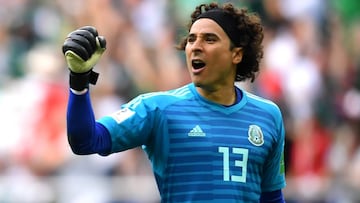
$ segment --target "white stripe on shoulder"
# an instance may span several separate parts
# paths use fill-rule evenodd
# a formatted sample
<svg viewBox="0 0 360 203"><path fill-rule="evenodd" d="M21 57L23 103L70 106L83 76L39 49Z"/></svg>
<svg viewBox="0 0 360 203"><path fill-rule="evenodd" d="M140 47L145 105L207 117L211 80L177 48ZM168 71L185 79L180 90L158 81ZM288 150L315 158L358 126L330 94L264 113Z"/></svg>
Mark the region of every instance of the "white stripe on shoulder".
<svg viewBox="0 0 360 203"><path fill-rule="evenodd" d="M176 89L167 91L163 91L153 92L147 93L140 95L134 99L131 103L135 107L140 104L143 99L152 98L150 97L159 96L167 95L176 96L183 96L189 93L190 91L190 89L186 86Z"/></svg>
<svg viewBox="0 0 360 203"><path fill-rule="evenodd" d="M176 89L172 91L168 91L167 93L171 95L178 96L182 96L187 94L191 91L190 90L186 85L185 87L183 87Z"/></svg>
<svg viewBox="0 0 360 203"><path fill-rule="evenodd" d="M246 92L246 95L250 98L257 100L257 101L269 104L276 106L277 106L274 102L268 99L263 98L261 97L248 92Z"/></svg>

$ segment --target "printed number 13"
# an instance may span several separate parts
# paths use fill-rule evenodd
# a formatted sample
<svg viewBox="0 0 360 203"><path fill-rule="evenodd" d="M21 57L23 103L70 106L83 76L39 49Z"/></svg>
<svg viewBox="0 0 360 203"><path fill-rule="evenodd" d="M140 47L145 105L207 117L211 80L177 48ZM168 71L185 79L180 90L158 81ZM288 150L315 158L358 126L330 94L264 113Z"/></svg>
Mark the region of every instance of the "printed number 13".
<svg viewBox="0 0 360 203"><path fill-rule="evenodd" d="M232 148L232 154L238 154L242 155L242 160L235 160L235 166L241 168L241 175L231 175L230 177L230 151L229 147L220 147L219 146L218 151L223 154L223 180L226 181L242 182L245 183L246 181L247 169L248 153L248 149L240 148Z"/></svg>

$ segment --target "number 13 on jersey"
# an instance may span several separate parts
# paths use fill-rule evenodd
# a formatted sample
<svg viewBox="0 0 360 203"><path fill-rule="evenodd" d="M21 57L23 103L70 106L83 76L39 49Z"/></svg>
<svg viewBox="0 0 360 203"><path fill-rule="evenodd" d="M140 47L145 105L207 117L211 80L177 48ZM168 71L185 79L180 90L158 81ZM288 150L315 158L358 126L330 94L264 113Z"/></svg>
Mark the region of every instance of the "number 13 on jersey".
<svg viewBox="0 0 360 203"><path fill-rule="evenodd" d="M219 147L217 151L223 154L223 180L226 181L230 181L246 183L247 170L248 154L248 149L240 148ZM230 175L230 164L234 164L235 167L238 167L241 172L237 175ZM234 162L230 163L230 156L231 154L238 155L242 155L242 159L238 160L236 159ZM236 170L235 172L231 172L231 174L237 174ZM231 148L231 153L230 151Z"/></svg>

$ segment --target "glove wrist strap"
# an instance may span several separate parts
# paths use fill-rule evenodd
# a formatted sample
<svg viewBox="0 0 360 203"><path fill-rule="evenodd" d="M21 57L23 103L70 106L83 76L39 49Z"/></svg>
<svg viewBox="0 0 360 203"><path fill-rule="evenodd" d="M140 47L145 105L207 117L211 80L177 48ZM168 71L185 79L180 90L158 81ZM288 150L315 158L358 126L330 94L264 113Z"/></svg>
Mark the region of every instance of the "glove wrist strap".
<svg viewBox="0 0 360 203"><path fill-rule="evenodd" d="M95 72L92 70L89 71L84 73L77 73L70 71L70 75L69 82L70 88L71 88L78 91L84 90L85 88L89 88L89 84L95 85L97 81L99 74L100 73Z"/></svg>

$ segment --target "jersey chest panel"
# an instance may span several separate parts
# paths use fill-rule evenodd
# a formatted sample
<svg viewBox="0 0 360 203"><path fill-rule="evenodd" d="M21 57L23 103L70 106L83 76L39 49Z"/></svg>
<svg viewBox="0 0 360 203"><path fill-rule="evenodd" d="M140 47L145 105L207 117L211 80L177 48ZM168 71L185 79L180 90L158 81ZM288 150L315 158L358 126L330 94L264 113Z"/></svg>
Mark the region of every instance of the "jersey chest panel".
<svg viewBox="0 0 360 203"><path fill-rule="evenodd" d="M182 109L182 112L172 112L168 119L168 141L169 151L166 170L165 182L172 183L165 188L173 193L179 192L190 191L201 194L207 191L207 195L216 198L227 193L241 197L246 197L250 198L259 195L260 189L263 166L270 150L271 143L267 143L267 135L268 131L255 121L247 121L241 113L235 113L232 115L225 115L220 112L204 111L194 111ZM257 126L262 129L260 138L265 142L256 142L256 139L252 139L252 131L250 126ZM209 190L213 191L210 195Z"/></svg>

